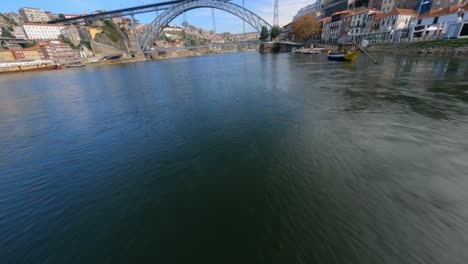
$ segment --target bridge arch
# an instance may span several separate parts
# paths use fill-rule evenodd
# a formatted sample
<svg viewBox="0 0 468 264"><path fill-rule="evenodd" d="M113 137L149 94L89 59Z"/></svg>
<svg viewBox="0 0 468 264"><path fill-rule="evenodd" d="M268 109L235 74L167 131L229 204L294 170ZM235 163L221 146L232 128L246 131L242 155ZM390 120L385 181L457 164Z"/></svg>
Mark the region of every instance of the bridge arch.
<svg viewBox="0 0 468 264"><path fill-rule="evenodd" d="M140 49L144 52L150 50L155 40L159 37L163 30L172 21L177 17L185 12L195 9L202 8L212 8L222 10L235 15L249 24L259 32L260 32L263 26L267 27L270 31L271 25L263 19L251 11L241 6L225 0L189 0L178 4L166 10L154 19L150 25L148 25L139 39Z"/></svg>

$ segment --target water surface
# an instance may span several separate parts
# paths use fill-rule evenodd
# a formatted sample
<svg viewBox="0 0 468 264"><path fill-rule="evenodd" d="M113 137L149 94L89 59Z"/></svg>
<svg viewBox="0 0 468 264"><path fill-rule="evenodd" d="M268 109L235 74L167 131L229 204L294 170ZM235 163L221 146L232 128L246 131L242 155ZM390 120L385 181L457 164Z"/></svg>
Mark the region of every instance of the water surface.
<svg viewBox="0 0 468 264"><path fill-rule="evenodd" d="M354 64L327 61L324 57L283 54L275 55L240 53L152 62L0 76L0 263L412 263L467 263L468 253L468 62L465 58L379 56L380 65L375 65L362 57Z"/></svg>

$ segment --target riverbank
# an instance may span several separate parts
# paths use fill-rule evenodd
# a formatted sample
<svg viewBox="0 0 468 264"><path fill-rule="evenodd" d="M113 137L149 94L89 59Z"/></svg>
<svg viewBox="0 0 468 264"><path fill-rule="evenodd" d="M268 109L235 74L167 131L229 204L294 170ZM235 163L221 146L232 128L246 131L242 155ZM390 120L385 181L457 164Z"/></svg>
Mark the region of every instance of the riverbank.
<svg viewBox="0 0 468 264"><path fill-rule="evenodd" d="M401 43L374 44L369 47L367 51L374 52L381 52L389 54L419 54L428 55L432 54L437 55L464 56L468 56L468 39L454 39L452 40L440 40L423 42Z"/></svg>
<svg viewBox="0 0 468 264"><path fill-rule="evenodd" d="M206 48L194 50L183 50L173 51L159 52L151 53L148 55L150 59L155 60L161 60L179 58L192 57L196 57L210 55L224 54L228 53L249 52L257 52L258 48L254 47L244 48L240 48L236 47L236 48L225 49L219 50L214 50Z"/></svg>

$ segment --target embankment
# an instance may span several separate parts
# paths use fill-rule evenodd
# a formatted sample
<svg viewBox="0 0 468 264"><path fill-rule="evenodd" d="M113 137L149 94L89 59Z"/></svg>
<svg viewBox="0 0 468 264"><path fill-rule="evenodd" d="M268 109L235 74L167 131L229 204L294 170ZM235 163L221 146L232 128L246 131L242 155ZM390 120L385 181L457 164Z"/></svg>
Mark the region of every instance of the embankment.
<svg viewBox="0 0 468 264"><path fill-rule="evenodd" d="M147 54L148 58L154 60L169 59L187 57L191 57L208 55L228 53L242 52L257 51L259 46L252 45L248 47L232 47L220 49L201 48L192 50L184 50L172 51L156 52Z"/></svg>
<svg viewBox="0 0 468 264"><path fill-rule="evenodd" d="M422 42L402 43L374 44L368 48L368 52L379 52L393 54L418 54L427 55L431 54L438 55L463 56L468 56L468 39L456 39L452 40L442 40Z"/></svg>

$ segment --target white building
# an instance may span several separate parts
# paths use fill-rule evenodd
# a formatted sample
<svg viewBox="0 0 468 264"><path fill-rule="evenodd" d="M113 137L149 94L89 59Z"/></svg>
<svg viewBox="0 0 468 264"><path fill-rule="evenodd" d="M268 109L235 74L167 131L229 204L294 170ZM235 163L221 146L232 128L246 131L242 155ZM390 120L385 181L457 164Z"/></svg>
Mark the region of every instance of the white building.
<svg viewBox="0 0 468 264"><path fill-rule="evenodd" d="M373 28L373 25L367 25L373 22L375 16L372 16L372 14L381 13L375 10L369 10L365 9L367 10L362 10L358 12L354 13L350 15L350 22L349 26L348 35L352 36L355 35L359 35L365 33L370 33L372 28ZM370 15L371 19L369 19Z"/></svg>
<svg viewBox="0 0 468 264"><path fill-rule="evenodd" d="M418 19L414 18L411 22L411 32L417 37L435 36L440 37L445 34L448 34L450 38L455 37L468 37L468 3L463 5L455 5L440 9L432 10L427 14L421 15ZM449 32L452 27L456 32Z"/></svg>
<svg viewBox="0 0 468 264"><path fill-rule="evenodd" d="M28 39L33 40L45 40L58 39L61 34L61 30L67 27L65 25L57 24L43 24L25 23L23 26L24 33L25 33Z"/></svg>
<svg viewBox="0 0 468 264"><path fill-rule="evenodd" d="M349 15L351 12L349 9L334 13L328 20L328 17L321 20L323 24L322 29L322 40L326 42L337 42L342 36L347 34L348 26L347 20Z"/></svg>
<svg viewBox="0 0 468 264"><path fill-rule="evenodd" d="M45 12L41 10L36 8L25 7L18 10L24 23L45 23L49 21L49 18Z"/></svg>
<svg viewBox="0 0 468 264"><path fill-rule="evenodd" d="M395 9L383 15L380 22L380 31L383 32L408 28L410 24L412 18L416 17L416 11L411 9Z"/></svg>

